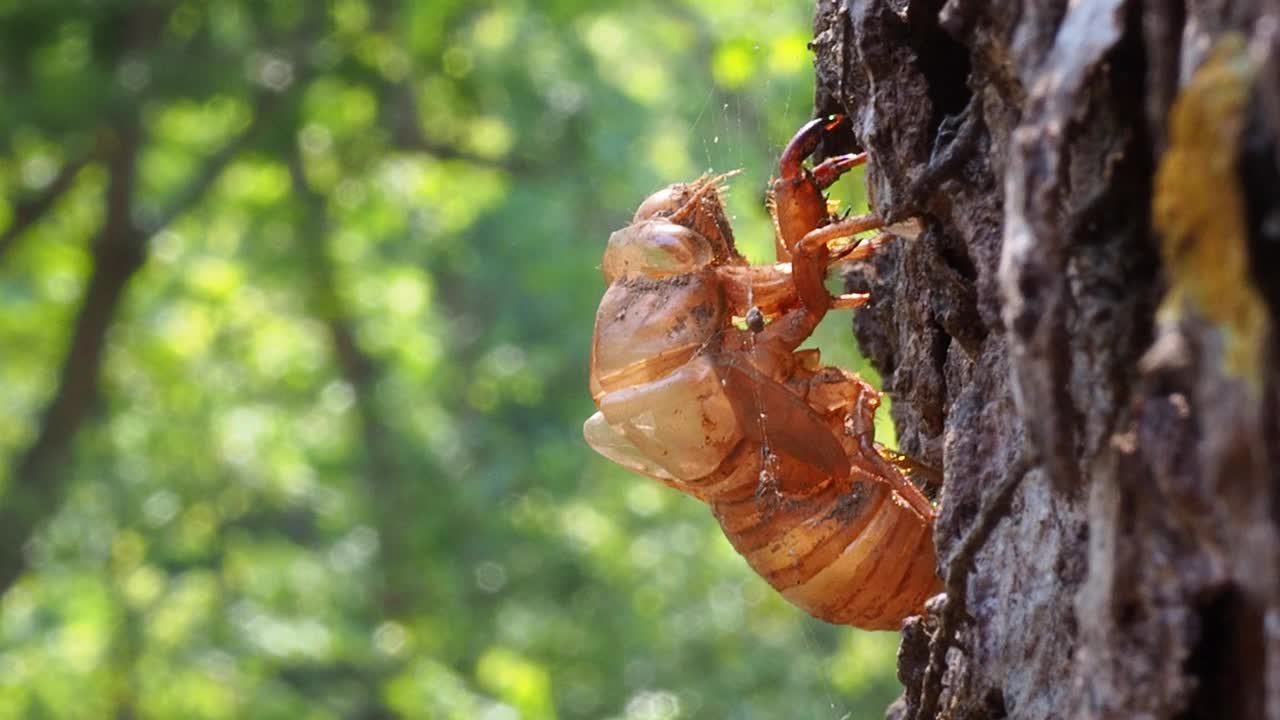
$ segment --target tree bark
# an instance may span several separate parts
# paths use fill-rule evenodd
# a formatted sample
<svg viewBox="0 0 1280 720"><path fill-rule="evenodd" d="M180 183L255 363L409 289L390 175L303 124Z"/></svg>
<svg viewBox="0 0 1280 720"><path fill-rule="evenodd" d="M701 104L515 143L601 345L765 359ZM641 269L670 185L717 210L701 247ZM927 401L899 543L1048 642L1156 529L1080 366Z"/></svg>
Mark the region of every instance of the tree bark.
<svg viewBox="0 0 1280 720"><path fill-rule="evenodd" d="M890 717L955 718L1280 718L1280 533L1278 386L1273 332L1247 337L1194 304L1170 322L1161 308L1169 289L1213 279L1214 266L1181 270L1167 259L1177 248L1152 216L1157 171L1170 148L1170 108L1221 37L1234 30L1248 40L1247 61L1258 70L1239 119L1211 113L1207 134L1238 120L1245 129L1204 158L1225 152L1234 181L1219 188L1223 198L1241 196L1247 277L1227 278L1226 294L1252 286L1273 328L1280 308L1280 71L1280 3L1257 0L1189 3L1125 1L819 0L815 22L818 112L850 114L853 133L829 142L831 154L865 148L872 158L867 180L876 211L894 220L918 215L927 229L918 240L893 245L846 277L850 290L872 292L876 300L854 320L859 343L886 378L904 451L945 470L935 539L949 598L932 603L933 616L909 621L898 662L905 696L890 709ZM1228 363L1230 344L1243 342L1265 359L1247 378ZM1213 256L1231 241L1207 232L1191 243Z"/></svg>

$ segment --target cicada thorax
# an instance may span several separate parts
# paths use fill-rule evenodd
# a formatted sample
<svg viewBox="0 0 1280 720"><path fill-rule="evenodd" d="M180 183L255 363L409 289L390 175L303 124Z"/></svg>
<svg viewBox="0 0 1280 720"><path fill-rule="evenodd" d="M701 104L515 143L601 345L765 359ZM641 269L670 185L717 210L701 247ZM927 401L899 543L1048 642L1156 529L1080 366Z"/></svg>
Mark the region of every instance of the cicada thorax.
<svg viewBox="0 0 1280 720"><path fill-rule="evenodd" d="M601 266L609 286L597 312L591 359L591 390L601 413L588 420L585 430L589 443L608 458L688 491L680 484L712 473L743 439L735 408L724 386L713 354L717 337L731 325L723 286L715 267L744 261L737 255L719 199L717 178L706 178L694 183L674 185L655 194L643 203L632 224L612 234Z"/></svg>

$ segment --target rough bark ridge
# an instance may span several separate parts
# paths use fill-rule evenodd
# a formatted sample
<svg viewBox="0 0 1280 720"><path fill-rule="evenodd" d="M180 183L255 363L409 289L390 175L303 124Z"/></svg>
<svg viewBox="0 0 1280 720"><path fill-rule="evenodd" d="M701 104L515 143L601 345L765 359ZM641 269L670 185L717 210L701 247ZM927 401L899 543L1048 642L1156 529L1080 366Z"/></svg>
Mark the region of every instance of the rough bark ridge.
<svg viewBox="0 0 1280 720"><path fill-rule="evenodd" d="M1169 106L1218 37L1229 30L1243 33L1259 70L1236 163L1247 207L1251 268L1276 328L1280 237L1280 71L1280 4L1263 0L1224 2L893 0L819 0L815 24L819 112L846 112L854 119L852 136L831 142L833 154L864 146L873 161L867 177L876 210L894 219L920 215L927 228L919 240L892 247L847 277L851 289L872 291L877 300L854 321L860 344L886 376L904 449L946 471L936 542L951 598L933 618L909 623L898 662L905 696L889 710L893 717L991 718L1280 717L1280 567L1276 363L1267 364L1259 393L1221 369L1222 328L1190 315L1172 330L1160 332L1154 314L1171 282L1151 220L1153 177L1167 146ZM989 537L969 534L985 523ZM1275 358L1272 338L1259 340Z"/></svg>

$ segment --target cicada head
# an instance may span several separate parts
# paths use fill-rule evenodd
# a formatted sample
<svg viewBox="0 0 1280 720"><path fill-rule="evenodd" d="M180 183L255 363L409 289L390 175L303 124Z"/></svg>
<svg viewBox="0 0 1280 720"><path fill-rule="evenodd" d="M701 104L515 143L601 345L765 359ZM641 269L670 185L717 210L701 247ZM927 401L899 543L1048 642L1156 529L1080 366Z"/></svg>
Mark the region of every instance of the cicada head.
<svg viewBox="0 0 1280 720"><path fill-rule="evenodd" d="M704 177L689 183L673 184L649 196L637 209L631 224L611 234L602 265L607 281L611 283L617 278L631 275L655 279L693 272L713 263L740 263L745 261L737 252L719 194L726 175Z"/></svg>
<svg viewBox="0 0 1280 720"><path fill-rule="evenodd" d="M656 279L695 272L713 261L714 256L710 243L701 235L687 227L661 219L651 219L632 224L611 234L601 266L607 282L611 284L621 277L641 277Z"/></svg>

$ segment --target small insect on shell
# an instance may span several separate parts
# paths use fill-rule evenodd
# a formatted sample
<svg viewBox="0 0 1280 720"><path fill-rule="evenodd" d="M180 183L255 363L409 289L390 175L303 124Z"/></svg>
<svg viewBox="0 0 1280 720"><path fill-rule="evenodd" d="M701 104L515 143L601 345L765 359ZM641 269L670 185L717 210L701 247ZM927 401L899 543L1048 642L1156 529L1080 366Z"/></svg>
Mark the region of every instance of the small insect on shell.
<svg viewBox="0 0 1280 720"><path fill-rule="evenodd" d="M738 253L719 195L725 176L705 177L659 190L642 203L631 224L611 235L601 264L608 286L597 313L591 356L590 389L598 410L583 426L587 443L610 460L708 503L736 551L784 597L820 619L870 629L895 629L941 589L932 539L934 508L911 481L937 472L875 443L873 419L880 393L852 372L822 365L817 350L797 351L830 307L855 307L865 296L830 297L822 282L831 263L872 252L855 234L883 226L873 215L838 220L830 216L821 191L864 156L838 156L807 170L802 162L843 118L814 120L801 129L785 150L771 192L779 263L753 267ZM916 221L892 230L908 236L919 232Z"/></svg>

